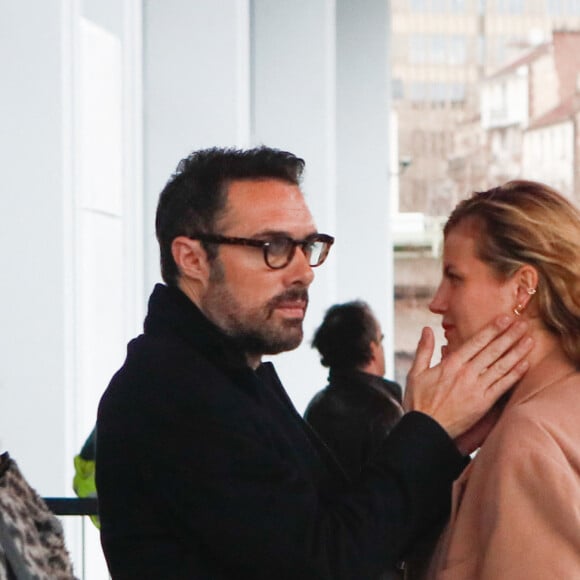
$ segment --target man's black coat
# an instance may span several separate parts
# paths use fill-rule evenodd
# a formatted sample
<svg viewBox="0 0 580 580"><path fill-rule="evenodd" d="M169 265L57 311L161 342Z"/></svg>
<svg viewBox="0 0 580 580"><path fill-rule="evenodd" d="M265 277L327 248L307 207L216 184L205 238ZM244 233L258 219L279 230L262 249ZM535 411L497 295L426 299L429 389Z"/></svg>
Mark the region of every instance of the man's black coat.
<svg viewBox="0 0 580 580"><path fill-rule="evenodd" d="M354 369L331 369L329 375L329 384L315 395L308 405L304 414L304 418L327 444L344 467L351 479L357 479L362 469L381 446L385 438L404 414L401 404L402 394L400 385L381 377Z"/></svg>
<svg viewBox="0 0 580 580"><path fill-rule="evenodd" d="M129 344L125 363L112 380L100 403L97 426L97 479L103 548L113 579L178 579L375 580L385 566L397 559L415 537L447 513L451 483L465 464L451 440L433 420L417 412L405 415L356 484L349 483L332 456L297 413L269 363L252 370L235 344L201 314L189 299L177 289L158 285L150 298L144 333Z"/></svg>

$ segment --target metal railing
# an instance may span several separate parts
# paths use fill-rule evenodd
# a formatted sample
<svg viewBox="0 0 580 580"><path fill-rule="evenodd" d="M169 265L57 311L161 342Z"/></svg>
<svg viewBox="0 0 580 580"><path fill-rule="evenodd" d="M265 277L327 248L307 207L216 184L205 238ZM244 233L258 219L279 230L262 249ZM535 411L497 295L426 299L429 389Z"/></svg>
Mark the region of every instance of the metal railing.
<svg viewBox="0 0 580 580"><path fill-rule="evenodd" d="M64 516L87 516L98 515L98 501L97 497L91 498L65 497L44 497L43 499L49 508L55 515Z"/></svg>

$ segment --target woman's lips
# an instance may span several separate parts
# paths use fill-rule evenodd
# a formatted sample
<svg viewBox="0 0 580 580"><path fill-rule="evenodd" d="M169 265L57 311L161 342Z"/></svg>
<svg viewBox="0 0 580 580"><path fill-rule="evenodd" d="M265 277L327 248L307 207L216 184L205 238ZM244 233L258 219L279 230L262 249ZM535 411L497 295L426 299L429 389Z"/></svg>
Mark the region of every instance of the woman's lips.
<svg viewBox="0 0 580 580"><path fill-rule="evenodd" d="M454 329L454 325L447 323L443 323L442 325L442 329L443 327L445 337L448 338L448 336Z"/></svg>

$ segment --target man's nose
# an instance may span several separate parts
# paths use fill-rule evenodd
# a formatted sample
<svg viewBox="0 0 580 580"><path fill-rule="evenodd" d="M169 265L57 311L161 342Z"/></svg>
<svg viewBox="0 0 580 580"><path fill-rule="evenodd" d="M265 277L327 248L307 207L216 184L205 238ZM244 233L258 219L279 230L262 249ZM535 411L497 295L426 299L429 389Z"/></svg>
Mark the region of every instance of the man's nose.
<svg viewBox="0 0 580 580"><path fill-rule="evenodd" d="M310 265L310 257L301 246L298 246L290 262L285 269L291 279L290 283L300 282L306 286L310 285L314 278L314 274L313 269Z"/></svg>

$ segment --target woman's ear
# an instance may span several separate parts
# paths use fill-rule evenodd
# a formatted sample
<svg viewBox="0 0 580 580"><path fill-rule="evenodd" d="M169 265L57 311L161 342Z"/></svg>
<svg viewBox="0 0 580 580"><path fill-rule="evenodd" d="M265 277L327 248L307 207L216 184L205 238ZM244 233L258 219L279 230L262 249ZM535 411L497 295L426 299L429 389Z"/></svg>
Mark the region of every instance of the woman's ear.
<svg viewBox="0 0 580 580"><path fill-rule="evenodd" d="M206 251L199 240L193 240L185 236L178 236L173 241L171 247L172 255L181 277L200 282L204 287L209 279L210 269Z"/></svg>
<svg viewBox="0 0 580 580"><path fill-rule="evenodd" d="M520 313L526 308L536 292L539 278L538 273L535 267L526 264L517 271L515 275L515 279L517 283L516 288L516 308Z"/></svg>

